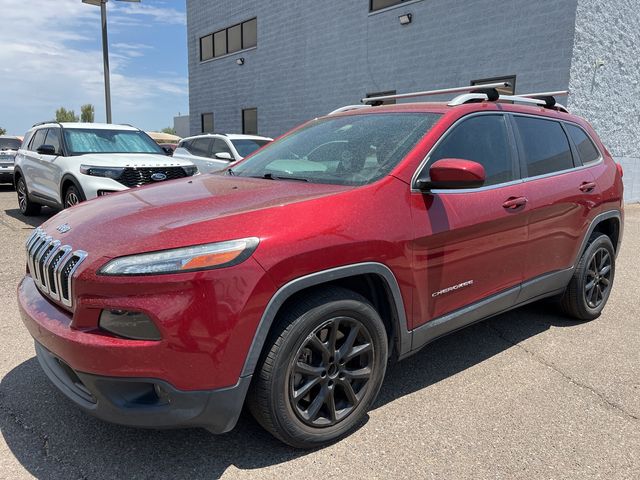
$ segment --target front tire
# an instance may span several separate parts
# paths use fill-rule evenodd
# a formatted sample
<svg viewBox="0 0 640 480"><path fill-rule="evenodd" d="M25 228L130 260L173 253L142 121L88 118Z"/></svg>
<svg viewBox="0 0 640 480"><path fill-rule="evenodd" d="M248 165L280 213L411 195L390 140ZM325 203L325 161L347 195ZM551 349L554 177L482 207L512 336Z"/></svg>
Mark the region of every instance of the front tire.
<svg viewBox="0 0 640 480"><path fill-rule="evenodd" d="M84 194L82 193L81 189L74 185L70 185L65 191L64 200L64 209L69 208L76 205L85 200Z"/></svg>
<svg viewBox="0 0 640 480"><path fill-rule="evenodd" d="M599 232L594 232L589 239L587 248L582 255L574 274L561 299L561 306L565 313L579 320L588 321L599 317L609 297L613 284L615 273L615 251L609 237Z"/></svg>
<svg viewBox="0 0 640 480"><path fill-rule="evenodd" d="M387 337L384 325L375 309L364 297L346 289L331 287L315 294L302 297L283 312L265 346L248 398L249 409L258 422L275 437L296 448L313 448L329 444L350 433L361 421L377 396L385 374L387 359Z"/></svg>
<svg viewBox="0 0 640 480"><path fill-rule="evenodd" d="M41 205L35 203L30 200L27 188L26 183L23 177L20 177L16 184L16 189L18 200L19 209L23 215L28 216L37 216L41 211Z"/></svg>

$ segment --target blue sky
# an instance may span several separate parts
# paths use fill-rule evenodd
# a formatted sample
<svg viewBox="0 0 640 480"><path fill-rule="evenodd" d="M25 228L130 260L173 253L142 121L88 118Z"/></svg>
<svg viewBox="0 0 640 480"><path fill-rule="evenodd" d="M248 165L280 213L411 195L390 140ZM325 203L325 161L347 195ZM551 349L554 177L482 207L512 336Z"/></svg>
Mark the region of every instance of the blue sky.
<svg viewBox="0 0 640 480"><path fill-rule="evenodd" d="M100 12L98 7L84 4L79 0L0 0L0 125L10 134L22 135L36 122L52 119L60 106L80 112L80 105L90 103L94 104L98 123L105 121ZM128 123L146 130L156 130L172 125L174 115L188 113L188 87L185 0L144 0L140 3L126 3L112 0L107 3L113 122Z"/></svg>

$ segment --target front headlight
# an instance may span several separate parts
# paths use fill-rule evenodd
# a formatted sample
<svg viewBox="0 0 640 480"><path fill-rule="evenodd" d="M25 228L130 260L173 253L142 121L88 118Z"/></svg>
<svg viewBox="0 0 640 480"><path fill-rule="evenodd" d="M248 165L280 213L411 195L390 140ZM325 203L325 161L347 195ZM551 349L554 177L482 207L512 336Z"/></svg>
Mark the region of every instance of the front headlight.
<svg viewBox="0 0 640 480"><path fill-rule="evenodd" d="M117 179L121 176L124 171L124 168L114 167L105 167L85 165L80 165L80 173L92 176L104 177L113 179Z"/></svg>
<svg viewBox="0 0 640 480"><path fill-rule="evenodd" d="M117 258L110 261L99 270L98 274L109 275L150 275L176 273L225 267L239 264L250 256L255 250L259 242L257 237L248 238L153 252L133 255Z"/></svg>

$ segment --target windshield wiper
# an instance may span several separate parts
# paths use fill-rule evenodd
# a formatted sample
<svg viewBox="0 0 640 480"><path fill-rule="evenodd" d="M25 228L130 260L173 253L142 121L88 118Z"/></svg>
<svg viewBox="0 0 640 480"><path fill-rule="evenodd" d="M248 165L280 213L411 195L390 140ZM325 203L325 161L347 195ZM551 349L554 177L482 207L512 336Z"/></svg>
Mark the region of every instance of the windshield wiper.
<svg viewBox="0 0 640 480"><path fill-rule="evenodd" d="M301 177L285 176L278 176L274 175L271 173L265 173L264 175L255 177L253 178L260 178L272 180L288 180L299 181L308 182L310 181L306 178Z"/></svg>
<svg viewBox="0 0 640 480"><path fill-rule="evenodd" d="M236 175L230 167L228 170L227 168L226 174L230 176L236 176Z"/></svg>

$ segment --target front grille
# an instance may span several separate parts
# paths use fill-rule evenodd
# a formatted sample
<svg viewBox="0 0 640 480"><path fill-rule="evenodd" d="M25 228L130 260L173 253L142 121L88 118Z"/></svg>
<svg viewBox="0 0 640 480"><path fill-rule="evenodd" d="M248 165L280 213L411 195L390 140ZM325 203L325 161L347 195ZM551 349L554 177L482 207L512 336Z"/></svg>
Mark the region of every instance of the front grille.
<svg viewBox="0 0 640 480"><path fill-rule="evenodd" d="M26 245L29 270L37 287L46 295L68 307L73 307L72 283L73 275L81 263L87 256L86 252L79 250L74 251L70 245L61 245L60 240L54 240L44 232L41 228L37 228L28 239Z"/></svg>
<svg viewBox="0 0 640 480"><path fill-rule="evenodd" d="M159 181L170 180L181 178L188 176L184 168L180 167L145 167L139 168L131 167L127 167L116 181L128 187L136 187L145 185L151 183L156 183L157 181L151 178L153 174L160 173L167 177Z"/></svg>

